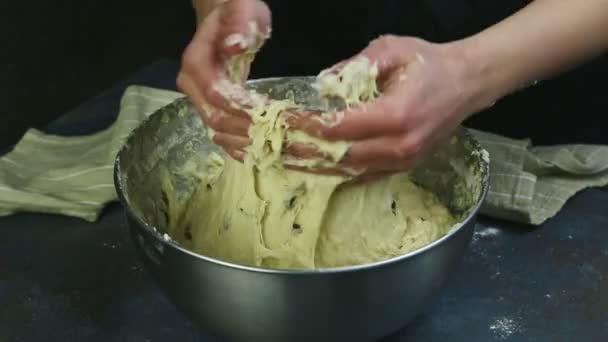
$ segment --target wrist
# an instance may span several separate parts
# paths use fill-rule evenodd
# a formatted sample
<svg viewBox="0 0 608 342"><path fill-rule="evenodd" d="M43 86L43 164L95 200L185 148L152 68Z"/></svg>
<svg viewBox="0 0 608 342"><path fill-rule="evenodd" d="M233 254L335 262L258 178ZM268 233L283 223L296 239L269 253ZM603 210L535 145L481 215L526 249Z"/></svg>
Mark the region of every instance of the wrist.
<svg viewBox="0 0 608 342"><path fill-rule="evenodd" d="M443 48L455 71L458 84L467 99L468 105L468 116L492 106L498 100L514 90L513 81L509 76L509 72L507 66L501 65L499 59L484 51L482 44L475 37L471 37L460 40L443 44Z"/></svg>

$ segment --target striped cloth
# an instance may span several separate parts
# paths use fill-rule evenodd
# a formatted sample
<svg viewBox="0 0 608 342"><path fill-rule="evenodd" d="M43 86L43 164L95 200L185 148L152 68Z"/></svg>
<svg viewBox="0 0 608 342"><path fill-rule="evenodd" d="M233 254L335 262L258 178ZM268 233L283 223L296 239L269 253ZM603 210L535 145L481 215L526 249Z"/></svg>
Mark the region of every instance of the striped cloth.
<svg viewBox="0 0 608 342"><path fill-rule="evenodd" d="M46 134L34 129L29 129L11 152L0 158L0 217L23 211L58 214L78 217L88 221L95 221L106 204L117 199L113 181L113 167L116 154L127 136L146 116L182 95L176 92L136 86L130 86L122 96L118 118L109 128L92 135L66 137Z"/></svg>
<svg viewBox="0 0 608 342"><path fill-rule="evenodd" d="M481 213L498 218L535 225L539 225L555 215L572 196L581 190L591 187L603 187L608 185L608 146L579 144L548 146L532 146L529 139L517 140L475 130L470 130L489 153L491 161L491 177L489 193L481 209Z"/></svg>
<svg viewBox="0 0 608 342"><path fill-rule="evenodd" d="M139 86L130 86L122 97L118 118L110 127L93 135L64 137L45 134L35 129L29 129L12 151L0 158L0 217L19 212L32 212L51 213L78 217L91 222L96 221L105 205L117 199L113 183L113 163L118 150L131 130L157 109L181 96L178 92ZM587 187L608 185L608 146L580 145L568 145L545 147L533 147L528 140L517 140L473 130L474 134L490 154L492 172L490 191L481 211L484 215L535 225L540 224L557 213L568 199L577 192Z"/></svg>

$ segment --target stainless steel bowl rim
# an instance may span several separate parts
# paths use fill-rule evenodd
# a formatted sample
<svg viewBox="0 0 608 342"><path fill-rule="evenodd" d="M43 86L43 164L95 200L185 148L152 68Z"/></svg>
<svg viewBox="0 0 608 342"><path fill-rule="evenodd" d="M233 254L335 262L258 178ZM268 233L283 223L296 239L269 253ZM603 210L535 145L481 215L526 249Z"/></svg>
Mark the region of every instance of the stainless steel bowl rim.
<svg viewBox="0 0 608 342"><path fill-rule="evenodd" d="M490 163L480 163L486 169L483 170L482 187L479 199L469 212L465 219L452 227L449 232L440 238L425 246L405 254L374 262L364 264L331 268L305 269L286 269L270 268L250 266L233 263L202 255L191 251L183 247L171 239L167 240L163 238L156 228L150 225L133 212L124 194L122 182L120 175L120 159L124 149L128 145L130 140L137 130L144 125L153 115L164 107L164 106L156 111L138 125L131 133L117 154L114 164L114 185L119 201L125 209L127 215L159 240L163 244L204 261L234 269L251 272L275 274L304 275L310 275L354 272L382 267L391 265L413 257L417 255L422 254L449 239L467 224L471 220L475 217L487 195L489 189ZM466 128L462 127L464 135L468 136L473 143L476 150L480 150L481 148L477 140L473 138L471 134ZM255 83L261 81L271 81L280 77L251 80L247 83Z"/></svg>

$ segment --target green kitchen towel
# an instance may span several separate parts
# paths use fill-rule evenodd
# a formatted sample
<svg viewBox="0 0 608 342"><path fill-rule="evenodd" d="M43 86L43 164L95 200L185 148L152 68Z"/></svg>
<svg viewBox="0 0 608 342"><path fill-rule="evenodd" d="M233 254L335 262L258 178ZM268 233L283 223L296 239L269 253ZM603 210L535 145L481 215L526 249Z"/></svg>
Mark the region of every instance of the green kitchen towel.
<svg viewBox="0 0 608 342"><path fill-rule="evenodd" d="M113 165L117 153L129 133L146 117L157 109L183 95L176 92L136 86L130 86L122 96L118 118L110 127L92 135L66 137L46 134L34 129L29 129L11 152L0 158L0 217L23 211L59 214L78 217L90 221L95 221L106 204L117 199L113 181Z"/></svg>
<svg viewBox="0 0 608 342"><path fill-rule="evenodd" d="M475 130L471 130L484 149L489 152L491 173L490 187L486 200L480 210L483 214L512 221L538 225L555 215L574 194L588 187L602 187L608 185L608 146L575 144L548 146L532 146L529 139L518 140Z"/></svg>
<svg viewBox="0 0 608 342"><path fill-rule="evenodd" d="M117 152L130 132L145 118L159 108L182 96L177 92L140 86L130 86L122 97L118 118L110 127L93 135L64 137L45 134L35 129L29 129L11 152L0 158L0 217L19 212L36 212L60 214L77 217L90 221L95 221L106 204L117 199L113 183L113 163ZM555 215L569 198L579 191L587 187L608 185L608 146L586 145L565 145L545 147L533 147L529 140L518 140L478 131L471 131L490 154L491 164L491 187L481 211L484 215L525 223L537 225Z"/></svg>

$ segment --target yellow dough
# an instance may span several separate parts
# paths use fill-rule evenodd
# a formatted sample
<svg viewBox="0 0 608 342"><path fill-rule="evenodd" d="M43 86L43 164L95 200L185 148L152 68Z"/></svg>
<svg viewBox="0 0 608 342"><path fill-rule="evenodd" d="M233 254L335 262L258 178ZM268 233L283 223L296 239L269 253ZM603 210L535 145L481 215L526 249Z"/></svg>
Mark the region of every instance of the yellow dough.
<svg viewBox="0 0 608 342"><path fill-rule="evenodd" d="M239 264L277 268L303 269L326 268L362 264L382 260L409 252L428 244L444 235L457 222L445 206L431 193L412 183L405 173L362 184L349 184L349 176L324 176L285 169L281 151L286 140L313 143L331 157L323 163L336 163L346 152L351 143L321 141L302 132L289 132L282 114L285 109L298 107L291 101L268 100L253 94L246 110L253 120L249 132L252 143L248 148L244 163L212 154L207 161L207 171L200 176L202 181L183 214L170 229L170 235L186 247L200 254ZM366 59L358 59L343 68L339 77L329 72L321 72L316 88L324 95L341 97L348 106L367 101L376 96L375 78L377 71ZM304 160L301 165L318 166L322 161ZM244 96L225 93L228 98L235 99ZM233 91L225 83L222 89L227 92ZM233 64L232 70L245 69Z"/></svg>
<svg viewBox="0 0 608 342"><path fill-rule="evenodd" d="M361 185L337 186L344 182L344 178L335 176L312 176L308 174L269 168L263 173L252 172L251 167L228 158L220 165L214 160L211 164L219 172L211 172L196 192L179 225L182 229L170 235L197 253L240 264L276 268L323 268L362 264L385 259L415 250L443 236L455 221L446 208L429 192L412 183L404 173ZM179 238L185 235L183 229L188 229L191 240Z"/></svg>

